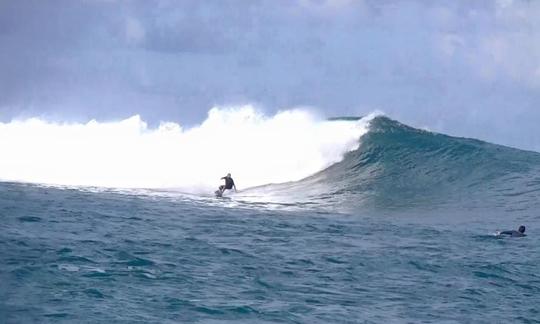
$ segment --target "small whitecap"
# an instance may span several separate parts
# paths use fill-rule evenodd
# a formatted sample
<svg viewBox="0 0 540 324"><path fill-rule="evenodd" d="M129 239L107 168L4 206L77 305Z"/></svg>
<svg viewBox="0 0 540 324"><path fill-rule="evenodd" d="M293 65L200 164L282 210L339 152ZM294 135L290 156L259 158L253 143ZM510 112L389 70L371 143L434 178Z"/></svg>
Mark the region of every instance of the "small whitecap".
<svg viewBox="0 0 540 324"><path fill-rule="evenodd" d="M74 265L65 264L62 264L58 265L59 270L64 270L70 272L77 272L81 269L80 268Z"/></svg>
<svg viewBox="0 0 540 324"><path fill-rule="evenodd" d="M87 267L87 270L90 271L100 273L104 273L107 272L103 269L95 267Z"/></svg>

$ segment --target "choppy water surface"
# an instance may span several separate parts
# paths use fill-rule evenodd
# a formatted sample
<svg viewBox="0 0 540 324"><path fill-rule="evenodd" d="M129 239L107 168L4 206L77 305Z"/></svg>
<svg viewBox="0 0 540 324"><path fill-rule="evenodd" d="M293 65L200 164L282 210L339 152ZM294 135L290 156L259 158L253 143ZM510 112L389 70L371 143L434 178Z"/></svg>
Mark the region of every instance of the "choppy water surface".
<svg viewBox="0 0 540 324"><path fill-rule="evenodd" d="M206 203L188 198L155 197L44 188L26 185L3 183L0 187L0 212L2 219L0 237L1 285L0 314L6 323L35 322L203 322L221 321L242 322L445 322L538 322L540 318L540 261L538 231L540 224L538 216L527 213L511 215L482 213L468 214L435 212L419 214L336 214L318 211L274 211L243 206L235 208ZM522 239L498 239L489 234L497 229L524 223L529 226L529 236Z"/></svg>

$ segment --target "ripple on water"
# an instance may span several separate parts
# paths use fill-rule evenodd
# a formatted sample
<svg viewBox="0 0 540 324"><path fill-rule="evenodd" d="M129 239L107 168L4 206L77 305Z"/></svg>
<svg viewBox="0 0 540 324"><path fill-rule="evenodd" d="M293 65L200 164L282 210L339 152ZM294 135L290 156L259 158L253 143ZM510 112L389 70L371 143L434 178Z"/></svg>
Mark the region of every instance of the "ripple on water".
<svg viewBox="0 0 540 324"><path fill-rule="evenodd" d="M77 272L81 269L77 266L68 264L60 264L59 266L58 264L58 269L70 272Z"/></svg>
<svg viewBox="0 0 540 324"><path fill-rule="evenodd" d="M88 288L90 289L85 289L84 292L87 296L95 298L102 299L105 297L99 290L92 288Z"/></svg>
<svg viewBox="0 0 540 324"><path fill-rule="evenodd" d="M73 252L73 250L69 248L63 248L58 250L57 249L57 254L65 254Z"/></svg>
<svg viewBox="0 0 540 324"><path fill-rule="evenodd" d="M117 257L120 261L116 263L122 264L133 267L138 267L151 266L155 264L154 262L150 260L145 258L137 257L129 253L124 251L121 251L117 253Z"/></svg>
<svg viewBox="0 0 540 324"><path fill-rule="evenodd" d="M224 311L220 310L221 309L207 307L203 306L197 306L199 307L195 307L195 310L202 313L212 315L220 315L224 314Z"/></svg>
<svg viewBox="0 0 540 324"><path fill-rule="evenodd" d="M58 258L58 261L62 262L79 263L89 263L96 264L96 262L88 258L80 256L74 255L68 255L66 256L60 256L62 257Z"/></svg>
<svg viewBox="0 0 540 324"><path fill-rule="evenodd" d="M135 257L134 259L124 262L123 263L129 266L135 267L139 267L150 266L154 265L154 262L150 260L142 258Z"/></svg>
<svg viewBox="0 0 540 324"><path fill-rule="evenodd" d="M34 216L23 216L18 218L18 220L21 222L41 222L42 219L40 217Z"/></svg>
<svg viewBox="0 0 540 324"><path fill-rule="evenodd" d="M53 318L65 318L69 316L69 314L68 313L64 313L60 312L61 313L48 313L43 315L44 317Z"/></svg>

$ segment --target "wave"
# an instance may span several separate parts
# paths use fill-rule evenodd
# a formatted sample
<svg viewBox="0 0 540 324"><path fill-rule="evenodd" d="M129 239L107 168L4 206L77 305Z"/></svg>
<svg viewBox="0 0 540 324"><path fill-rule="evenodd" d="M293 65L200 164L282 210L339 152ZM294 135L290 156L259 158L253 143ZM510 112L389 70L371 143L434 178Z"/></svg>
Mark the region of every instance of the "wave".
<svg viewBox="0 0 540 324"><path fill-rule="evenodd" d="M494 207L518 211L540 208L540 154L497 145L473 139L453 137L413 128L381 115L373 114L364 118L348 117L325 119L307 110L295 109L268 116L249 106L230 108L213 108L202 124L186 129L175 123L164 123L152 130L137 116L118 122L101 123L94 121L83 124L57 124L35 119L0 124L0 146L3 156L0 160L0 180L17 181L59 185L122 188L174 189L186 193L210 195L220 183L219 178L230 171L241 192L234 197L238 201L332 208L354 210L369 208L406 208L411 207L434 208L457 206L463 208Z"/></svg>
<svg viewBox="0 0 540 324"><path fill-rule="evenodd" d="M343 160L319 172L300 181L254 188L246 197L258 197L265 196L274 201L282 201L292 196L298 201L333 206L392 208L417 207L434 208L438 206L456 206L467 207L497 206L508 209L524 209L539 208L540 194L540 154L511 148L467 138L458 138L417 129L404 125L383 115L370 120L369 130L361 139L358 149L346 154Z"/></svg>
<svg viewBox="0 0 540 324"><path fill-rule="evenodd" d="M295 109L282 111L272 116L267 116L251 106L237 107L217 107L210 110L207 119L199 125L185 129L177 123L167 122L154 129L148 128L146 123L136 116L117 122L98 122L94 120L84 124L70 124L52 123L36 118L0 124L0 179L4 181L15 181L58 185L91 186L119 188L173 188L189 193L212 192L220 183L220 177L229 172L233 174L240 189L272 182L296 181L315 173L341 160L344 154L357 148L361 136L366 132L369 119L329 121L305 109Z"/></svg>

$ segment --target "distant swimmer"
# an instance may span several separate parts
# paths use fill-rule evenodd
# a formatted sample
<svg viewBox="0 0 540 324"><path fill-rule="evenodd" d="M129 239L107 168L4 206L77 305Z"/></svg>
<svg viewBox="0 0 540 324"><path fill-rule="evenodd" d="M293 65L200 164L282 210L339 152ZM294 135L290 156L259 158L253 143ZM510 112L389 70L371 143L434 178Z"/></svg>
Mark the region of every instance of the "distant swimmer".
<svg viewBox="0 0 540 324"><path fill-rule="evenodd" d="M506 235L508 235L512 237L523 237L527 235L523 233L525 232L525 226L521 225L516 232L516 230L503 231L498 233L499 236Z"/></svg>
<svg viewBox="0 0 540 324"><path fill-rule="evenodd" d="M216 194L219 192L219 196L221 196L225 191L226 190L231 190L234 186L235 193L237 190L234 181L232 178L230 173L229 173L226 175L227 176L220 178L225 180L225 185L223 185L219 186L219 190Z"/></svg>

